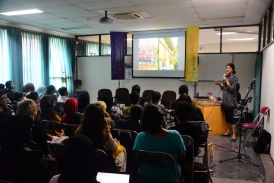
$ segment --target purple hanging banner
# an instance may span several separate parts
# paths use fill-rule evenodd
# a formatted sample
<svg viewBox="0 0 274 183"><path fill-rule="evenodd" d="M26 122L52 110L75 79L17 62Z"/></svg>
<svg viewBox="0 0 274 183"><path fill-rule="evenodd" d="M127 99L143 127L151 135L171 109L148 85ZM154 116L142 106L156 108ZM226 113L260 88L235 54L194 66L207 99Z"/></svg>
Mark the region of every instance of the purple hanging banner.
<svg viewBox="0 0 274 183"><path fill-rule="evenodd" d="M111 42L111 79L113 80L117 80L124 79L124 65L125 61L124 60L124 45L125 33L123 32L110 32Z"/></svg>

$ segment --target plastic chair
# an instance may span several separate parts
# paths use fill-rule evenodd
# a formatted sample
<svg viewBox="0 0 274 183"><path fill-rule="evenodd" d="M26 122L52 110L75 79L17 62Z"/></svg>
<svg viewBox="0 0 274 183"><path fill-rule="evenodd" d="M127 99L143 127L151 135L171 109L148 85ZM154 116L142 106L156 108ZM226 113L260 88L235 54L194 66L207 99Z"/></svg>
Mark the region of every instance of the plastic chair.
<svg viewBox="0 0 274 183"><path fill-rule="evenodd" d="M99 100L100 96L105 93L108 94L109 98L110 97L114 96L112 95L112 91L109 89L101 89L98 91L98 95L97 99Z"/></svg>
<svg viewBox="0 0 274 183"><path fill-rule="evenodd" d="M80 125L76 124L69 124L63 123L63 128L66 136L70 137L74 136L74 133L76 130Z"/></svg>
<svg viewBox="0 0 274 183"><path fill-rule="evenodd" d="M165 106L166 109L170 109L172 108L171 106L173 101L176 100L176 92L168 90L166 91L162 94L161 104Z"/></svg>
<svg viewBox="0 0 274 183"><path fill-rule="evenodd" d="M143 98L144 102L148 102L148 104L151 100L152 92L153 94L154 90L145 90L144 92L143 90L142 96L142 100Z"/></svg>
<svg viewBox="0 0 274 183"><path fill-rule="evenodd" d="M193 183L193 179L194 165L194 143L192 137L191 137L187 135L181 135L182 138L184 142L184 145L187 147L193 147L191 148L192 150L192 154L193 156L191 164L191 183ZM188 167L189 164L187 163L185 164L181 164L181 167Z"/></svg>
<svg viewBox="0 0 274 183"><path fill-rule="evenodd" d="M125 104L126 97L127 99L129 96L129 90L126 88L118 88L117 90L116 88L115 99L115 103L120 104Z"/></svg>
<svg viewBox="0 0 274 183"><path fill-rule="evenodd" d="M102 149L96 149L95 152L95 158L97 166L98 172L117 173L118 172L116 166L111 152L106 151Z"/></svg>
<svg viewBox="0 0 274 183"><path fill-rule="evenodd" d="M243 147L244 147L252 135L255 130L258 129L263 129L264 117L268 115L270 108L266 106L262 108L261 109L259 113L255 118L252 123L242 123L242 128L246 129L246 131L242 139L241 140L243 143ZM247 134L251 131L252 131L249 135Z"/></svg>
<svg viewBox="0 0 274 183"><path fill-rule="evenodd" d="M180 179L180 175L177 175L177 168L175 160L173 156L167 153L163 152L159 152L140 150L134 150L133 152L136 165L142 164L150 166L158 167L171 166L173 167L174 174L174 178L175 177L173 181L176 183L179 183Z"/></svg>

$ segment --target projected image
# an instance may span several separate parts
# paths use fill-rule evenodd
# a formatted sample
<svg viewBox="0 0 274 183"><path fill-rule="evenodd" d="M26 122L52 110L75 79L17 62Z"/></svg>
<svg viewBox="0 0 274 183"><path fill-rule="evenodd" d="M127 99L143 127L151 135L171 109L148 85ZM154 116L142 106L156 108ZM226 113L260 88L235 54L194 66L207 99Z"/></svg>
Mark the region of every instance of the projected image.
<svg viewBox="0 0 274 183"><path fill-rule="evenodd" d="M178 70L178 37L165 37L163 38L155 38L139 39L139 66L138 70Z"/></svg>

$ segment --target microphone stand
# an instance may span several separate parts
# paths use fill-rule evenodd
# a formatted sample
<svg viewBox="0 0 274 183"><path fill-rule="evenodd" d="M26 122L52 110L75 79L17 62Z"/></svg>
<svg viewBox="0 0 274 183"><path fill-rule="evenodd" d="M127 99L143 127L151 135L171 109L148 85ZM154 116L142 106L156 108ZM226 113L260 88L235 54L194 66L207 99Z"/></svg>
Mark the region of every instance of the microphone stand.
<svg viewBox="0 0 274 183"><path fill-rule="evenodd" d="M236 157L223 160L219 160L220 163L222 163L222 162L231 160L238 159L238 162L243 162L240 160L242 160L254 166L259 167L259 165L253 163L243 158L244 155L245 157L245 155L241 153L241 134L242 130L241 125L241 121L243 113L243 110L246 109L247 105L251 100L252 98L245 99L247 98L249 93L252 88L253 90L253 87L255 80L253 80L249 88L248 89L247 96L246 94L244 102L245 106L246 107L241 106L241 115L238 121L239 125L239 131L240 135L239 140L239 144L238 153ZM234 150L229 149L232 151ZM222 147L221 145L220 147Z"/></svg>

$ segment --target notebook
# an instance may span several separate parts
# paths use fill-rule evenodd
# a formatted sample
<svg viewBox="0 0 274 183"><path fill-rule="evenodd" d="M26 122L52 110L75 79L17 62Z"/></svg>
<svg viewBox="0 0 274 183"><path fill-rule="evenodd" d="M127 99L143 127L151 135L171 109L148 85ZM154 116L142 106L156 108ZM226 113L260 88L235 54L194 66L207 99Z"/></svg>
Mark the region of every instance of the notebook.
<svg viewBox="0 0 274 183"><path fill-rule="evenodd" d="M97 177L97 181L99 181L101 183L129 183L129 174L124 174L108 173L98 172Z"/></svg>

